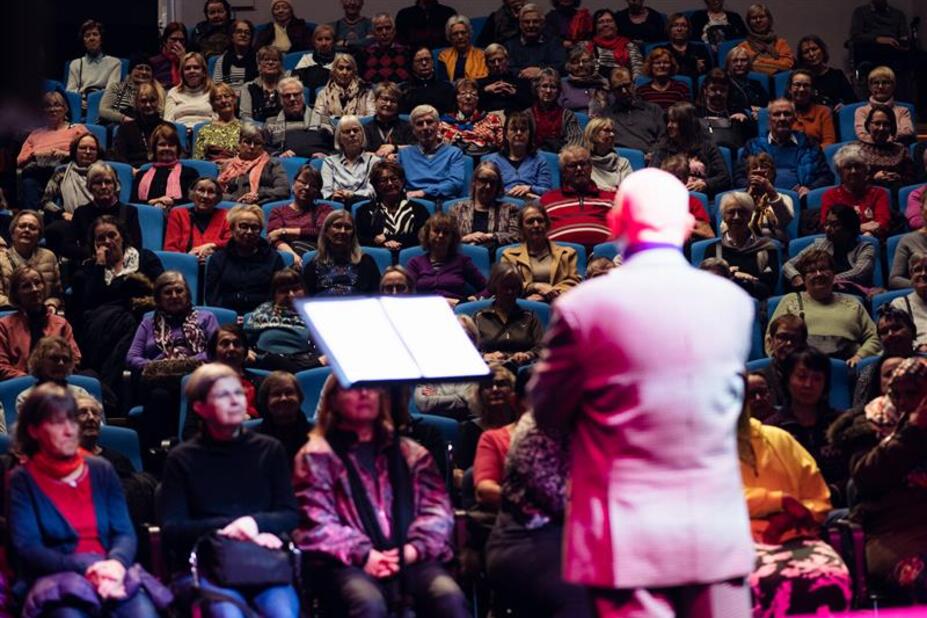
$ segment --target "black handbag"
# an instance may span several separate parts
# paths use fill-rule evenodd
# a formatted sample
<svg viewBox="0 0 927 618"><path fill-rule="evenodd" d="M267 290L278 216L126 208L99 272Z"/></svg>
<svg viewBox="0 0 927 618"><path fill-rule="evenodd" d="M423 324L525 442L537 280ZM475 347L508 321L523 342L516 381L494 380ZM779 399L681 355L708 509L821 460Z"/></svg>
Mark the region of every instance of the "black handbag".
<svg viewBox="0 0 927 618"><path fill-rule="evenodd" d="M202 537L197 544L197 568L210 582L226 588L255 587L266 587L292 584L293 570L290 553L283 549L269 549L247 540L242 541L212 532Z"/></svg>

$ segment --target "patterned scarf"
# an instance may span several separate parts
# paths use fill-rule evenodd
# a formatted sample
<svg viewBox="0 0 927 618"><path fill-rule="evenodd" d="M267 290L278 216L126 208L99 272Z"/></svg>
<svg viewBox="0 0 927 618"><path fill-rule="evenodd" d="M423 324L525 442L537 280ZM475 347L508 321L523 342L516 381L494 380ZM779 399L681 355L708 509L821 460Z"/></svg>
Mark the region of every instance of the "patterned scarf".
<svg viewBox="0 0 927 618"><path fill-rule="evenodd" d="M339 84L332 78L319 94L318 98L322 100L321 109L327 110L329 118L347 115L364 115L368 110L360 110L361 103L364 97L359 79L353 79L345 88ZM319 109L319 103L317 99L316 109Z"/></svg>
<svg viewBox="0 0 927 618"><path fill-rule="evenodd" d="M760 54L768 55L774 59L779 59L779 54L775 49L775 44L778 38L772 27L772 23L770 20L770 29L765 33L761 34L752 29L748 19L747 24L748 34L746 38L752 48Z"/></svg>
<svg viewBox="0 0 927 618"><path fill-rule="evenodd" d="M563 131L563 109L559 106L554 106L551 110L543 111L536 102L531 109L532 114L534 118L536 128L535 137L535 145L540 148L548 137L560 137Z"/></svg>
<svg viewBox="0 0 927 618"><path fill-rule="evenodd" d="M141 201L146 202L149 197L150 188L158 168L163 168L170 167L171 169L168 176L166 190L164 196L174 199L182 199L183 195L180 183L180 179L182 168L182 164L178 161L169 163L161 162L155 162L143 175L140 181L138 191L138 196Z"/></svg>
<svg viewBox="0 0 927 618"><path fill-rule="evenodd" d="M156 311L154 317L154 340L157 347L162 352L165 359L185 358L196 355L204 351L206 346L206 337L204 332L198 325L198 312L193 308L183 320L181 328L185 342L181 343L171 337L171 328L167 316L160 310Z"/></svg>
<svg viewBox="0 0 927 618"><path fill-rule="evenodd" d="M270 162L271 158L267 152L263 152L257 158L249 160L245 160L238 156L228 161L217 179L217 180L224 190L231 181L246 173L249 175L249 192L257 193L260 186L260 178L266 165Z"/></svg>

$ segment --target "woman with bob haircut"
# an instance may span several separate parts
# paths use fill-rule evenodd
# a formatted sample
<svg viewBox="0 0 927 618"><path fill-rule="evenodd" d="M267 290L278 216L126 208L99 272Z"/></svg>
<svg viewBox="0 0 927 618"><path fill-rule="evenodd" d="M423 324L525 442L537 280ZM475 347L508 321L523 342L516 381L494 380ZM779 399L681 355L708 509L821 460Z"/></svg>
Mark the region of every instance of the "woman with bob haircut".
<svg viewBox="0 0 927 618"><path fill-rule="evenodd" d="M304 265L302 273L303 286L308 296L346 296L376 293L380 277L380 272L374 260L361 250L353 217L347 210L335 210L328 214L323 224L319 239L318 252L309 263Z"/></svg>
<svg viewBox="0 0 927 618"><path fill-rule="evenodd" d="M426 253L412 258L406 266L415 283L416 290L420 293L442 295L453 306L465 300L472 300L485 288L486 280L469 257L458 252L461 236L456 220L448 213L437 213L431 216L420 231L421 246Z"/></svg>

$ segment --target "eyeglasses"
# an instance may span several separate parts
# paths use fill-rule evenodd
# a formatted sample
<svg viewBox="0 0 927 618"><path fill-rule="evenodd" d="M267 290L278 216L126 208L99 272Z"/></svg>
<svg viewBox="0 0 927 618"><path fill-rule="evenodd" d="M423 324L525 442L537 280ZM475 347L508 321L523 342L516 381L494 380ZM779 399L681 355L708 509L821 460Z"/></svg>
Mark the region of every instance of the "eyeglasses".
<svg viewBox="0 0 927 618"><path fill-rule="evenodd" d="M249 29L235 29L233 34L242 34L250 36L251 34L251 30Z"/></svg>
<svg viewBox="0 0 927 618"><path fill-rule="evenodd" d="M279 64L281 60L274 58L262 58L264 59L259 59L258 62L260 64L270 65Z"/></svg>
<svg viewBox="0 0 927 618"><path fill-rule="evenodd" d="M259 224L253 224L249 223L239 222L236 226L237 229L241 231L256 232L260 232L263 226Z"/></svg>
<svg viewBox="0 0 927 618"><path fill-rule="evenodd" d="M264 141L256 138L240 137L240 143L249 146L253 147L258 146L264 146Z"/></svg>

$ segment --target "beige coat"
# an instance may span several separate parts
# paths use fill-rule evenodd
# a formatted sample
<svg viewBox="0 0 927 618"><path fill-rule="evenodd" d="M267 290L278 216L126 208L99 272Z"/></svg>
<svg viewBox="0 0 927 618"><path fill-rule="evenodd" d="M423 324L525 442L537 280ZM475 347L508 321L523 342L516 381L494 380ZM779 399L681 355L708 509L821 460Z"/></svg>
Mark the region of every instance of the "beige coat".
<svg viewBox="0 0 927 618"><path fill-rule="evenodd" d="M577 285L581 280L577 267L577 254L573 248L560 245L556 243L551 243L551 254L552 260L550 278L547 282L562 293ZM524 242L514 247L504 249L502 259L515 265L525 284L526 290L535 282L532 270L527 246Z"/></svg>
<svg viewBox="0 0 927 618"><path fill-rule="evenodd" d="M53 252L42 247L37 247L31 258L25 259L16 254L14 249L10 248L0 250L0 306L9 305L9 287L12 274L19 266L28 265L37 269L43 276L49 298L59 298L61 293L60 274L57 259Z"/></svg>

